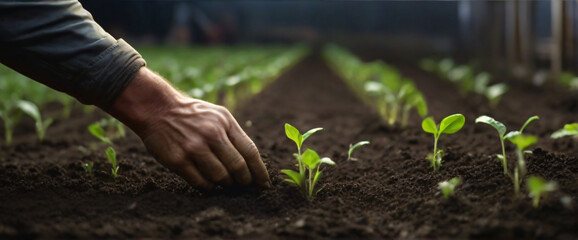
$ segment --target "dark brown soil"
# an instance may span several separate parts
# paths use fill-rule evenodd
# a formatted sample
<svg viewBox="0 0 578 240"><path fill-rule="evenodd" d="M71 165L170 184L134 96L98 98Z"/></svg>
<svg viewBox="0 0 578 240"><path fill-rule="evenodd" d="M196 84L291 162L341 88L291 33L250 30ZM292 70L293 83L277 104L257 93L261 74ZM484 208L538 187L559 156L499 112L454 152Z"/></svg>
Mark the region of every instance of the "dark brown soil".
<svg viewBox="0 0 578 240"><path fill-rule="evenodd" d="M113 182L107 162L102 151L86 154L76 149L81 145L87 146L95 140L85 128L88 124L103 117L102 113L83 114L78 110L69 120L56 122L48 131L48 140L43 144L36 143L33 127L29 121L19 128L14 147L8 148L0 139L0 239L51 238L189 238L212 239L250 238L269 239L394 238L508 238L578 239L578 140L570 138L551 140L549 134L563 125L578 120L578 96L564 90L535 87L512 81L515 86L497 109L490 109L484 100L476 96L462 97L454 86L407 65L399 65L404 74L414 79L427 98L432 115L438 120L449 114L464 113L468 122L459 133L441 136L439 146L448 152L440 172L432 172L425 157L433 148L433 136L422 132L418 116L411 117L411 126L405 129L384 124L373 109L362 104L340 79L318 57L310 57L297 65L234 113L258 146L271 174L274 188L260 192L251 188L222 189L200 193L153 160L134 133L116 142L120 165L120 178ZM530 115L539 115L542 119L528 126L526 132L540 136L540 142L531 148L535 152L527 157L528 173L558 182L561 190L542 200L539 208L533 208L524 185L522 197L514 198L512 182L504 175L495 155L501 150L496 131L487 125L476 125L473 120L481 114L488 114L503 122L511 129L517 129ZM317 126L325 129L307 140L306 147L315 149L320 155L331 157L338 165L324 167L323 190L311 203L303 199L294 187L283 181L279 169L294 168L294 144L284 137L284 123L290 123L303 131ZM454 198L445 201L437 188L437 183L458 176L463 182L458 187ZM361 148L354 154L358 161L346 161L348 144L368 139L372 144ZM81 163L95 161L95 173L91 176L85 173ZM570 196L574 209L565 208L558 199L563 196ZM513 153L512 145L506 151Z"/></svg>

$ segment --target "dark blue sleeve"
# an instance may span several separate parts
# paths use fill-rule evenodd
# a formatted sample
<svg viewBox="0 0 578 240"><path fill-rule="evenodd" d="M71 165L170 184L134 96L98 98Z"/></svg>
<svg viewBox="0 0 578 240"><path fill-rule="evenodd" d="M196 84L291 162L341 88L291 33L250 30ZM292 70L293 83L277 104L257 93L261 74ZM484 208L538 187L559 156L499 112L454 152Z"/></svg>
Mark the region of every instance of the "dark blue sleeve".
<svg viewBox="0 0 578 240"><path fill-rule="evenodd" d="M76 98L84 104L93 104L103 108L108 108L131 80L136 72L145 65L144 59L131 46L121 39L117 40L101 28L93 19L90 13L76 0L48 2L12 2L0 1L0 62L31 78L57 90L64 92Z"/></svg>

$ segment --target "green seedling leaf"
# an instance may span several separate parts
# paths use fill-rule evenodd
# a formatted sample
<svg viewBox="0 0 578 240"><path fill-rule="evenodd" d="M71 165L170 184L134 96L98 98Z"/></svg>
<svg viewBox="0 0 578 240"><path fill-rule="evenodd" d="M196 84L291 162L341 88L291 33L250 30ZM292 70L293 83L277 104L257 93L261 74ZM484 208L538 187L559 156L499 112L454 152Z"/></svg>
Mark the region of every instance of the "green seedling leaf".
<svg viewBox="0 0 578 240"><path fill-rule="evenodd" d="M297 172L292 170L286 169L280 171L290 177L290 179L284 179L285 181L293 183L299 185L297 186L302 186L304 181L303 176L302 176Z"/></svg>
<svg viewBox="0 0 578 240"><path fill-rule="evenodd" d="M522 133L523 133L523 131L528 124L535 120L537 120L540 118L537 116L533 116L531 117L526 121L522 127L519 132Z"/></svg>
<svg viewBox="0 0 578 240"><path fill-rule="evenodd" d="M425 132L430 133L436 135L437 135L438 131L437 127L432 117L428 117L422 121L422 128Z"/></svg>
<svg viewBox="0 0 578 240"><path fill-rule="evenodd" d="M303 142L310 136L316 132L323 130L323 128L316 128L312 129L303 134Z"/></svg>
<svg viewBox="0 0 578 240"><path fill-rule="evenodd" d="M354 160L351 158L352 152L353 154L353 151L360 147L364 145L367 145L371 143L368 141L361 141L357 143L352 146L350 143L350 145L348 153L348 160Z"/></svg>
<svg viewBox="0 0 578 240"><path fill-rule="evenodd" d="M321 158L321 163L324 164L322 163L330 165L335 165L335 162L330 159L331 158L325 157L323 158Z"/></svg>
<svg viewBox="0 0 578 240"><path fill-rule="evenodd" d="M477 123L484 123L489 125L493 127L498 131L500 138L503 138L505 134L506 130L506 126L502 123L488 116L483 115L483 116L478 117L475 121Z"/></svg>
<svg viewBox="0 0 578 240"><path fill-rule="evenodd" d="M295 142L299 149L301 147L303 141L303 137L297 129L291 125L287 123L285 125L285 132L287 137Z"/></svg>
<svg viewBox="0 0 578 240"><path fill-rule="evenodd" d="M538 138L536 136L519 134L509 138L507 139L509 140L513 143L522 151L528 147L534 144L538 141Z"/></svg>
<svg viewBox="0 0 578 240"><path fill-rule="evenodd" d="M456 177L448 181L439 182L438 187L441 191L445 199L447 199L452 196L454 195L455 188L459 185L460 181L460 179Z"/></svg>
<svg viewBox="0 0 578 240"><path fill-rule="evenodd" d="M17 106L25 113L31 117L37 122L41 122L41 117L40 112L37 106L33 103L28 101L22 100L21 100L17 102Z"/></svg>
<svg viewBox="0 0 578 240"><path fill-rule="evenodd" d="M103 128L98 123L94 123L94 124L89 125L88 129L91 134L103 142L107 144L112 145L112 143L110 139L106 137L105 136L105 132Z"/></svg>
<svg viewBox="0 0 578 240"><path fill-rule="evenodd" d="M565 124L565 126L561 129L560 129L555 132L551 134L551 138L555 139L567 136L578 136L578 123L573 123L569 124Z"/></svg>
<svg viewBox="0 0 578 240"><path fill-rule="evenodd" d="M453 114L443 119L440 125L439 132L439 134L452 134L458 131L462 128L465 123L465 117L461 114Z"/></svg>
<svg viewBox="0 0 578 240"><path fill-rule="evenodd" d="M519 131L511 131L502 138L506 139L509 139L521 134Z"/></svg>
<svg viewBox="0 0 578 240"><path fill-rule="evenodd" d="M489 83L490 81L491 76L489 73L485 72L481 72L476 75L474 79L474 92L478 93L479 94L485 94L486 91Z"/></svg>
<svg viewBox="0 0 578 240"><path fill-rule="evenodd" d="M17 105L20 110L34 119L37 134L40 141L43 141L45 136L46 130L48 126L54 121L50 118L44 121L42 119L41 114L38 108L34 103L27 101L23 100L19 100L18 102L17 100Z"/></svg>
<svg viewBox="0 0 578 240"><path fill-rule="evenodd" d="M550 192L554 191L558 189L557 183L552 181L547 181L542 178L538 177L530 176L528 179L528 183L527 185L530 197L533 198L533 205L536 209L537 208L539 204L540 197L548 192Z"/></svg>
<svg viewBox="0 0 578 240"><path fill-rule="evenodd" d="M116 180L117 176L118 178L118 173L119 167L117 164L116 152L112 147L108 147L105 152L109 163L111 163L112 167L111 172L114 179Z"/></svg>
<svg viewBox="0 0 578 240"><path fill-rule="evenodd" d="M317 168L321 162L321 160L317 153L314 150L308 149L303 153L302 158L303 163L311 169Z"/></svg>
<svg viewBox="0 0 578 240"><path fill-rule="evenodd" d="M106 155L109 162L114 167L118 166L117 165L116 156L116 152L112 147L108 147L106 150Z"/></svg>

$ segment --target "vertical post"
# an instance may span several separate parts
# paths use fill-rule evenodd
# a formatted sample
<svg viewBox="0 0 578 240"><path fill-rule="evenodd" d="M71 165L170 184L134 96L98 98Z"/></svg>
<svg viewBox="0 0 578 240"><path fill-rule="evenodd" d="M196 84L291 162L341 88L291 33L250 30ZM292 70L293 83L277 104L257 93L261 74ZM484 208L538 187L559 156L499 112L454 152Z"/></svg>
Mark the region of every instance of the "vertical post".
<svg viewBox="0 0 578 240"><path fill-rule="evenodd" d="M516 52L517 46L517 35L518 31L517 26L517 0L512 0L510 1L505 1L505 9L506 7L505 16L505 22L506 44L506 51L508 62L508 66L513 69L515 69L517 65L517 50Z"/></svg>
<svg viewBox="0 0 578 240"><path fill-rule="evenodd" d="M563 11L562 0L551 0L552 31L551 44L551 51L550 55L551 59L551 75L555 78L560 74L562 67L562 35Z"/></svg>

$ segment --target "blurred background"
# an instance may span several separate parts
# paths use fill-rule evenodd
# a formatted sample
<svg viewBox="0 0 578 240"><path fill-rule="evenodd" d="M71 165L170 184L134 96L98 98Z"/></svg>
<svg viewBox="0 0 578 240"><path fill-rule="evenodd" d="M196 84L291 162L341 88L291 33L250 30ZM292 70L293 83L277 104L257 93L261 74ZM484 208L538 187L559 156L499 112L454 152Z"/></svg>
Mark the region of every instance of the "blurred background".
<svg viewBox="0 0 578 240"><path fill-rule="evenodd" d="M83 5L104 28L117 38L123 38L136 45L169 44L186 44L205 45L251 43L306 43L316 46L330 41L358 51L388 56L392 58L413 59L435 56L448 56L465 61L475 59L488 70L520 77L534 76L538 72L556 76L563 71L577 72L578 68L578 0L538 0L534 1L522 0L492 1L483 0L467 1L242 1L231 1L101 0L79 0Z"/></svg>

